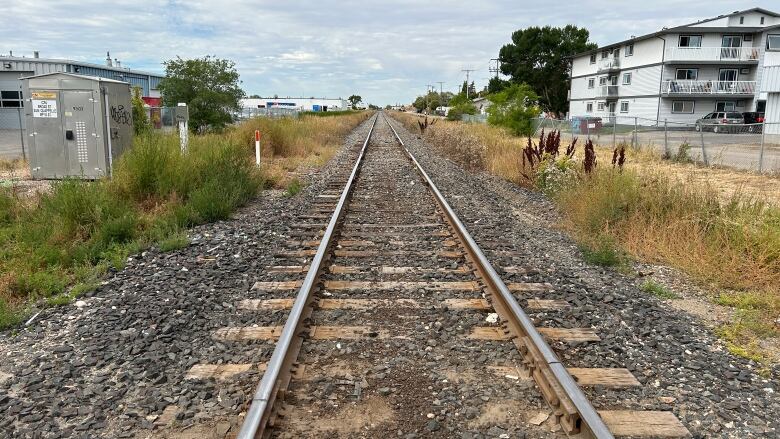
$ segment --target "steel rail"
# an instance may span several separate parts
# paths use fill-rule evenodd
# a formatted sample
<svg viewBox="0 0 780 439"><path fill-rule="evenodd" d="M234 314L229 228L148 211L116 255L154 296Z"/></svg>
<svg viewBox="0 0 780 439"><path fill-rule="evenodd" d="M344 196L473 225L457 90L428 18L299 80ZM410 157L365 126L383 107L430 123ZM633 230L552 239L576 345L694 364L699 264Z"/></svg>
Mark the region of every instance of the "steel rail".
<svg viewBox="0 0 780 439"><path fill-rule="evenodd" d="M298 354L298 349L291 349L295 345L300 346L299 332L301 332L304 312L309 306L316 283L329 250L336 226L343 215L348 198L351 192L368 144L379 116L378 113L374 118L371 127L333 214L323 235L309 269L296 297L287 320L277 342L262 379L256 390L251 405L236 439L254 439L262 435L272 415L274 403L284 381L283 374L288 373Z"/></svg>
<svg viewBox="0 0 780 439"><path fill-rule="evenodd" d="M382 116L428 186L456 232L489 289L492 297L500 302L509 324L516 336L527 338L542 359L541 366L551 373L532 374L542 390L545 397L554 408L562 403L555 404L544 391L543 383L538 382L551 376L554 381L553 388L557 385L573 405L581 421L575 428L585 428L585 433L590 433L590 437L601 439L613 439L613 435L570 374L536 328L529 316L523 310L462 223L434 183L404 143L386 116ZM535 355L532 351L529 355Z"/></svg>

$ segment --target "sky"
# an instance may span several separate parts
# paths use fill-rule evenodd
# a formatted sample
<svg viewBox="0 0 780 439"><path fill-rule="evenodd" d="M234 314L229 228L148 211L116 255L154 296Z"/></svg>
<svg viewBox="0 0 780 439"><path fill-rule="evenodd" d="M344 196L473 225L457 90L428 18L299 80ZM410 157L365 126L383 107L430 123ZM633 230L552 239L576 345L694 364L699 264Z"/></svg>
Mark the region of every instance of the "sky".
<svg viewBox="0 0 780 439"><path fill-rule="evenodd" d="M393 1L197 0L138 0L111 2L92 0L3 0L3 22L0 28L0 55L30 56L37 50L42 58L64 58L104 64L106 50L128 68L164 73L163 61L177 57L192 58L210 55L235 61L246 95L345 98L352 94L361 95L364 102L381 105L411 102L416 95L424 94L428 84L454 92L466 77L462 69L474 69L470 76L480 90L490 78L489 65L503 44L510 42L512 31L532 26L573 24L590 30L591 41L603 45L661 29L739 10L772 5L735 1L709 0L704 9L701 2L580 0L576 2L522 1L448 1L400 0Z"/></svg>

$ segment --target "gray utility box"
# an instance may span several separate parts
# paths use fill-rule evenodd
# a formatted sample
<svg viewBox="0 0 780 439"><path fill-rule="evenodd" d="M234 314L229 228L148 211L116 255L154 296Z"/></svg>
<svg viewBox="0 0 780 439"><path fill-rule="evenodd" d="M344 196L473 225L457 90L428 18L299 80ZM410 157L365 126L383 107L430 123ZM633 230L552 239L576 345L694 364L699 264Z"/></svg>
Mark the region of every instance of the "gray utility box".
<svg viewBox="0 0 780 439"><path fill-rule="evenodd" d="M63 73L50 73L24 78L25 110L29 143L29 160L32 177L38 179L55 179L71 177L90 179L111 175L113 163L123 152L131 147L133 138L133 126L130 87L128 83L103 78Z"/></svg>

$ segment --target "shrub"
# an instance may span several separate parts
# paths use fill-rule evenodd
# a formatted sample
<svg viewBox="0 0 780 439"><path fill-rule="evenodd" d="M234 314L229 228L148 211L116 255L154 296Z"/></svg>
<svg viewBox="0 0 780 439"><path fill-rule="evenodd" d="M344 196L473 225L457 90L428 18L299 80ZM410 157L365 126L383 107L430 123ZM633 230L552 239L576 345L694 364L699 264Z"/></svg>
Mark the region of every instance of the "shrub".
<svg viewBox="0 0 780 439"><path fill-rule="evenodd" d="M541 111L537 105L538 97L534 92L531 87L526 84L514 84L500 92L489 96L489 100L493 103L487 108L488 114L488 123L509 129L514 135L523 136L527 136L532 134L534 130L532 120L539 115Z"/></svg>

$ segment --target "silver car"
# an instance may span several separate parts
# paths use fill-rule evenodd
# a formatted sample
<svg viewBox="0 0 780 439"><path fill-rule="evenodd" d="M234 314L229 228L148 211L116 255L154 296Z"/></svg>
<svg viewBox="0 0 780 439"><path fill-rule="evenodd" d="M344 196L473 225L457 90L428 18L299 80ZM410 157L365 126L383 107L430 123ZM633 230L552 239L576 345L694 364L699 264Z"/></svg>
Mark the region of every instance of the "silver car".
<svg viewBox="0 0 780 439"><path fill-rule="evenodd" d="M696 131L706 130L710 130L716 133L721 132L736 132L740 129L739 125L744 125L744 119L742 113L738 112L714 112L708 114L702 118L698 119L695 126ZM728 126L730 125L737 125L735 126Z"/></svg>

